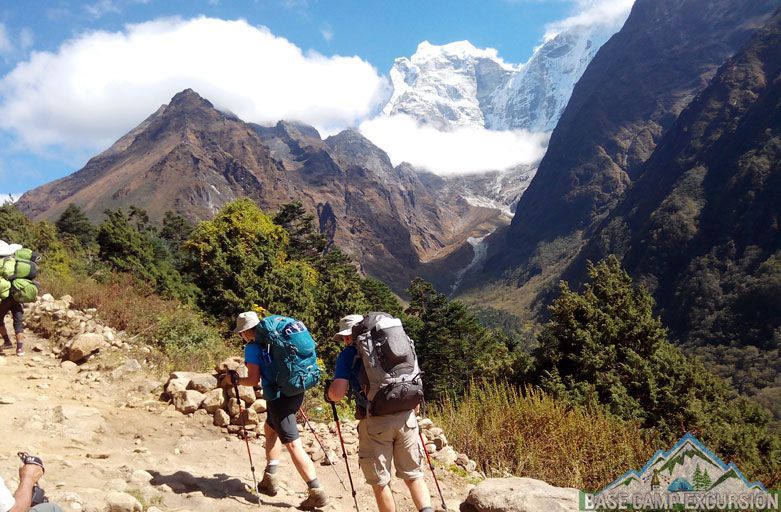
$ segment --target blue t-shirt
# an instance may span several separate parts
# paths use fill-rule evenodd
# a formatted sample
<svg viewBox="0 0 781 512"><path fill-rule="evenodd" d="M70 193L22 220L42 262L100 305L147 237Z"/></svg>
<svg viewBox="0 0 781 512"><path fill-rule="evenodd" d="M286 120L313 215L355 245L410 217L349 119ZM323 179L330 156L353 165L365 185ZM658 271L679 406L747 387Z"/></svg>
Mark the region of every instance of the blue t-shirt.
<svg viewBox="0 0 781 512"><path fill-rule="evenodd" d="M354 345L350 345L343 350L337 357L334 375L334 379L348 379L350 395L356 400L356 405L365 409L368 401L364 394L361 391L361 385L358 377L363 364Z"/></svg>
<svg viewBox="0 0 781 512"><path fill-rule="evenodd" d="M263 343L256 340L256 342L250 342L245 345L244 353L245 363L250 364L254 364L260 367L261 384L264 394L264 399L270 401L278 399L281 395L279 390L275 382L275 377L273 373L272 361L272 357L267 343Z"/></svg>

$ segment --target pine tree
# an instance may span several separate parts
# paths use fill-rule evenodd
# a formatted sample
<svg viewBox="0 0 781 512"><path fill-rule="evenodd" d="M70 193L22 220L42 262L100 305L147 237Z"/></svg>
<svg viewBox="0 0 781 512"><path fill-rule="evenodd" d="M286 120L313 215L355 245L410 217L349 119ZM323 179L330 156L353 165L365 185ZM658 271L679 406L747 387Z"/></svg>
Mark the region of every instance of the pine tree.
<svg viewBox="0 0 781 512"><path fill-rule="evenodd" d="M80 242L83 247L87 247L95 242L96 232L95 226L91 223L80 207L74 203L70 203L55 224L60 235L70 235Z"/></svg>
<svg viewBox="0 0 781 512"><path fill-rule="evenodd" d="M293 259L302 259L308 261L314 260L323 254L327 244L327 238L316 229L314 223L315 217L307 212L300 201L283 204L273 218L274 223L284 228L290 236L287 250L289 255Z"/></svg>
<svg viewBox="0 0 781 512"><path fill-rule="evenodd" d="M698 463L694 472L692 480L694 490L698 491L705 490L703 483L703 475L701 471L699 463Z"/></svg>
<svg viewBox="0 0 781 512"><path fill-rule="evenodd" d="M449 395L461 396L470 380L512 378L514 359L508 348L509 339L485 328L467 309L462 303L448 300L445 295L436 291L431 284L417 277L411 284L408 292L411 298L406 314L416 319L419 323L407 320L405 326L410 325L408 331L415 341L420 365L425 376L426 396L435 401Z"/></svg>

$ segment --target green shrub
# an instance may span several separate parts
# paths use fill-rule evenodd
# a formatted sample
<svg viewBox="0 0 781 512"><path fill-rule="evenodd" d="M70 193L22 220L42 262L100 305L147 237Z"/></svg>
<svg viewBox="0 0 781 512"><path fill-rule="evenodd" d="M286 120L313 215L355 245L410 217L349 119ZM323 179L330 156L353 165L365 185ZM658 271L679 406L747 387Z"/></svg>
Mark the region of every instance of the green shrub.
<svg viewBox="0 0 781 512"><path fill-rule="evenodd" d="M240 353L240 347L228 344L222 337L218 329L207 324L202 316L188 307L183 306L170 313L166 313L160 316L152 332L148 336L152 343L159 348L167 357L169 366L173 369L180 370L203 371L211 369L216 363L233 354Z"/></svg>

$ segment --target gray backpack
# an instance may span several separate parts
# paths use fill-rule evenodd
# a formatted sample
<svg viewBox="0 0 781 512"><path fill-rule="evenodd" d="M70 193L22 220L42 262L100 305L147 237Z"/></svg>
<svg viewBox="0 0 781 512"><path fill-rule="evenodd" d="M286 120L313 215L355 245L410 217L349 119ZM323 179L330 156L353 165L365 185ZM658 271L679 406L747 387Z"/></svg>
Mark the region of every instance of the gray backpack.
<svg viewBox="0 0 781 512"><path fill-rule="evenodd" d="M423 401L423 384L413 341L406 334L400 320L386 313L374 312L365 316L363 321L353 327L353 340L363 364L358 379L368 399L367 413L371 416L380 416L413 409Z"/></svg>

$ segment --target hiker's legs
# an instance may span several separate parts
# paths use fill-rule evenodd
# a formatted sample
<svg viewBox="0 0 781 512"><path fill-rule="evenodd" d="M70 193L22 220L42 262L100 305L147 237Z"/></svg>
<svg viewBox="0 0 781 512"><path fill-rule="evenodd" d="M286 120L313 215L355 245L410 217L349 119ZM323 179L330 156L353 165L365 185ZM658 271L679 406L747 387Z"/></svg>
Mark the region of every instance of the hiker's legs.
<svg viewBox="0 0 781 512"><path fill-rule="evenodd" d="M4 348L8 348L13 346L5 325L5 317L8 312L12 313L13 326L15 334L16 348L19 355L23 354L23 343L24 339L23 330L24 329L23 318L24 311L23 306L9 297L3 300L0 304L0 336L2 336Z"/></svg>
<svg viewBox="0 0 781 512"><path fill-rule="evenodd" d="M385 485L372 485L372 489L378 506L379 512L394 512L396 510L392 492L389 483Z"/></svg>
<svg viewBox="0 0 781 512"><path fill-rule="evenodd" d="M5 325L5 317L11 310L11 301L10 297L0 301L0 336L2 336L3 341L3 345L7 347L11 345L11 341L9 337L7 329Z"/></svg>
<svg viewBox="0 0 781 512"><path fill-rule="evenodd" d="M426 507L431 507L431 500L429 490L424 478L420 478L413 480L404 480L410 492L413 501L415 505L416 510L420 510Z"/></svg>
<svg viewBox="0 0 781 512"><path fill-rule="evenodd" d="M407 416L402 415L394 440L393 458L397 476L405 481L417 510L432 506L429 490L424 478L423 464L424 458L415 412L410 410Z"/></svg>
<svg viewBox="0 0 781 512"><path fill-rule="evenodd" d="M268 422L264 422L265 447L266 459L266 463L272 460L278 461L282 454L282 445L276 432Z"/></svg>
<svg viewBox="0 0 781 512"><path fill-rule="evenodd" d="M318 478L317 476L314 464L309 456L304 450L300 439L295 440L285 445L299 474L306 483L309 483Z"/></svg>

